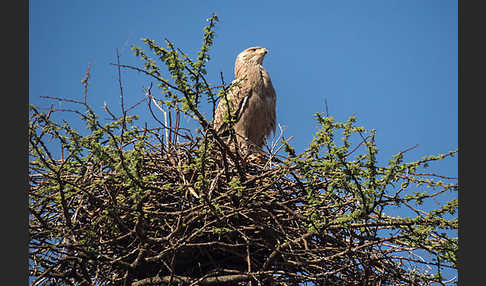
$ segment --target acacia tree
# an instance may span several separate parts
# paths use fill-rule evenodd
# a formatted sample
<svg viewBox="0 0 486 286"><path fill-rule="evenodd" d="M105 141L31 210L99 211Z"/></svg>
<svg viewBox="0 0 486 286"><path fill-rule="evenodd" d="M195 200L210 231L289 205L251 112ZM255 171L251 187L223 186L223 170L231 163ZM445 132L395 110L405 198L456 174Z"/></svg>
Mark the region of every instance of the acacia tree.
<svg viewBox="0 0 486 286"><path fill-rule="evenodd" d="M419 161L405 162L406 151L398 152L384 167L378 163L375 131L356 125L356 117L351 117L345 122L337 122L326 114L318 113L314 115L320 127L309 146L300 154L281 133L280 141L257 157L242 156L236 148L230 148L234 140L219 137L200 108L204 103L213 108L218 100L225 100L231 85L226 85L221 75L221 83L210 84L205 77L217 16L212 14L204 30L202 46L196 58L192 59L167 39L165 48L150 39L142 39L155 57L151 58L143 49L133 46L134 54L143 61L143 68L115 63L115 68L133 70L146 74L157 86L146 88L143 100L127 108L121 91L121 113L116 115L105 105L109 120L101 120L87 102L89 70L82 82L86 90L82 99L50 98L78 107L40 111L36 106L30 106L29 147L30 160L29 221L29 274L33 285L298 285L419 285L456 283L456 278L445 281L444 268L457 268L457 198L449 201L440 198L457 191L457 179L422 171L429 163L453 156L457 151L426 157ZM53 115L62 112L76 113L89 130L84 136L67 122L57 123ZM144 101L153 118L156 127L138 123L135 113ZM192 118L199 126L198 130L183 129L178 122L181 114ZM428 200L441 201L439 208L426 207ZM398 209L409 211L402 217L392 214ZM227 118L231 126L234 120L229 113ZM159 62L167 69L162 72Z"/></svg>

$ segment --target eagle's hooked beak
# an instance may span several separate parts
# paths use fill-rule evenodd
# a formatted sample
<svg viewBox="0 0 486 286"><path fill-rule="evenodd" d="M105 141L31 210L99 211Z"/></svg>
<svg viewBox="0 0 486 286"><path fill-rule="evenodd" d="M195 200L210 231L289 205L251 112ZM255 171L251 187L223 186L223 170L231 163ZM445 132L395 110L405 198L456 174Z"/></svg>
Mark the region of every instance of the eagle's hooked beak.
<svg viewBox="0 0 486 286"><path fill-rule="evenodd" d="M266 48L262 48L258 50L258 53L264 55L268 53L269 52Z"/></svg>

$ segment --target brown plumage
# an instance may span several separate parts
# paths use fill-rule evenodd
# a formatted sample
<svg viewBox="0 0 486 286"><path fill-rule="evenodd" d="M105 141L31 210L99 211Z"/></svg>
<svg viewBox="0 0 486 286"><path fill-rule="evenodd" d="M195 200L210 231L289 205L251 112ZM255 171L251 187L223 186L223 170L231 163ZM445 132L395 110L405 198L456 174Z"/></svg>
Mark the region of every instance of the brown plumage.
<svg viewBox="0 0 486 286"><path fill-rule="evenodd" d="M235 79L233 83L238 82L239 86L235 85L227 94L228 103L223 96L218 103L213 120L214 127L221 135L227 131L228 123L227 108L229 104L232 114L236 116L237 120L234 126L237 140L240 146L245 148L254 146L261 148L269 135L276 130L276 93L268 73L262 66L263 59L268 50L260 47L253 47L243 50L237 57L235 63Z"/></svg>

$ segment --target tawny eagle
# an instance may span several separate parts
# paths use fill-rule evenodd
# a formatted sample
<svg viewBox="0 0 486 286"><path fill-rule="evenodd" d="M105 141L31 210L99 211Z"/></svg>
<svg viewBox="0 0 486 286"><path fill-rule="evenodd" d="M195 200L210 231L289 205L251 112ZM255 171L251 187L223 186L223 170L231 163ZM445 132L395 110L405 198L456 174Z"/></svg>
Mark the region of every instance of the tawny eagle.
<svg viewBox="0 0 486 286"><path fill-rule="evenodd" d="M224 98L224 95L218 103L213 120L214 128L221 134L227 133L228 127L228 106L236 121L234 128L237 140L239 146L246 149L254 147L261 148L267 138L276 128L276 93L271 81L269 74L262 65L264 57L268 52L267 49L259 47L250 47L241 52L236 58L234 70L235 74L235 79L232 83L232 87Z"/></svg>

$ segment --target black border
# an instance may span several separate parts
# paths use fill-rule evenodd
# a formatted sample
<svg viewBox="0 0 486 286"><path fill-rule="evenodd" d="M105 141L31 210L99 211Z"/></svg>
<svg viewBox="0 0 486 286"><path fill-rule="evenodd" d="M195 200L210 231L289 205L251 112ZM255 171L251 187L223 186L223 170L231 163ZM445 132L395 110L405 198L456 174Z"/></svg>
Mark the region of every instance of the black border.
<svg viewBox="0 0 486 286"><path fill-rule="evenodd" d="M2 194L1 207L2 222L1 229L3 245L2 256L4 261L2 284L9 285L28 285L28 184L28 91L28 76L29 54L28 50L29 28L29 0L5 2L2 6L2 50L2 127L2 176L5 180L0 190Z"/></svg>
<svg viewBox="0 0 486 286"><path fill-rule="evenodd" d="M478 180L485 178L484 143L483 134L485 129L484 110L485 106L482 102L485 95L484 82L486 82L485 61L486 46L484 42L484 19L484 1L466 1L458 0L458 113L458 138L459 150L458 161L459 191L458 195L459 201L459 246L458 265L459 285L479 285L484 283L484 248L485 243L483 234L486 216L483 212L486 208L483 198L485 191Z"/></svg>

